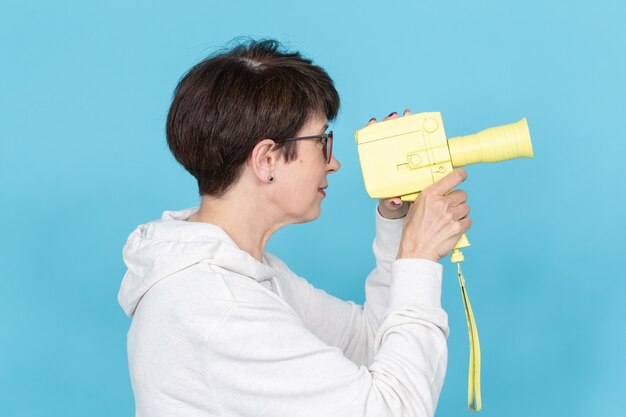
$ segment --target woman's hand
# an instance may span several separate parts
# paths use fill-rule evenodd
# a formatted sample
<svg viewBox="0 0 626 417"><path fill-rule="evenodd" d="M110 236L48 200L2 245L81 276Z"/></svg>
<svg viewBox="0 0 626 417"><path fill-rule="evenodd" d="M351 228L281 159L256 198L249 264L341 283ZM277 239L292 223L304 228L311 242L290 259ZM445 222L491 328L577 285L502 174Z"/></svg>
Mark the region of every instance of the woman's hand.
<svg viewBox="0 0 626 417"><path fill-rule="evenodd" d="M378 209L379 213L384 217L388 219L396 219L404 217L407 213L409 209L409 203L403 201L398 197L385 199L379 199ZM384 118L385 121L399 117L396 111ZM373 118L366 124L369 125L377 122L375 118ZM409 109L405 109L404 115L410 115L411 113Z"/></svg>
<svg viewBox="0 0 626 417"><path fill-rule="evenodd" d="M397 258L423 258L437 262L452 250L463 233L470 229L472 223L469 217L469 207L466 203L467 195L463 190L450 191L466 179L467 175L465 170L459 169L447 175L423 190L412 205L410 205L404 225L400 246Z"/></svg>

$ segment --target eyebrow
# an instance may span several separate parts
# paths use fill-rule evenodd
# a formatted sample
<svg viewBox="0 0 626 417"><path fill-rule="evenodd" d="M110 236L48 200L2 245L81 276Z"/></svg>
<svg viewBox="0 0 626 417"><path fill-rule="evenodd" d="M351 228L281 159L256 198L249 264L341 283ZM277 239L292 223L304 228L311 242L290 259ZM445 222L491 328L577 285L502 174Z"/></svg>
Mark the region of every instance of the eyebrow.
<svg viewBox="0 0 626 417"><path fill-rule="evenodd" d="M321 134L324 134L329 127L329 124L325 124L323 130L322 129Z"/></svg>

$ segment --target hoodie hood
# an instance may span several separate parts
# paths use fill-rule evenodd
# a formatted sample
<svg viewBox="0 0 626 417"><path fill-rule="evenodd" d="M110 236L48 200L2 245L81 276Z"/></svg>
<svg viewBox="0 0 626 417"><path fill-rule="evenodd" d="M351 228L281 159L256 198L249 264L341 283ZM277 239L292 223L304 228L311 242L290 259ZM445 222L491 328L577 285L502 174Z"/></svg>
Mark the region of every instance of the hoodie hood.
<svg viewBox="0 0 626 417"><path fill-rule="evenodd" d="M123 259L128 269L123 279L118 296L119 303L128 316L132 316L141 299L155 284L177 272L201 262L206 262L248 277L260 282L272 279L276 272L266 259L264 254L263 263L239 248L223 229L216 225L200 222L191 222L185 221L199 208L191 208L179 211L165 211L160 219L137 227L129 236L123 251Z"/></svg>

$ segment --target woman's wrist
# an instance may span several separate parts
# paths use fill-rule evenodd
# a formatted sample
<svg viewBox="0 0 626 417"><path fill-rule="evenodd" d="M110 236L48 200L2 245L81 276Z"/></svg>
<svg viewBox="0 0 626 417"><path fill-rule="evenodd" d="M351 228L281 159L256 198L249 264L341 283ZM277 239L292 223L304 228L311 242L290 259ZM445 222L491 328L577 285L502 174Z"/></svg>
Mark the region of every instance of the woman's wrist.
<svg viewBox="0 0 626 417"><path fill-rule="evenodd" d="M399 249L397 254L396 259L410 258L425 259L435 262L439 262L440 258L437 254L428 251L416 249L414 250L409 250L405 248L401 245Z"/></svg>

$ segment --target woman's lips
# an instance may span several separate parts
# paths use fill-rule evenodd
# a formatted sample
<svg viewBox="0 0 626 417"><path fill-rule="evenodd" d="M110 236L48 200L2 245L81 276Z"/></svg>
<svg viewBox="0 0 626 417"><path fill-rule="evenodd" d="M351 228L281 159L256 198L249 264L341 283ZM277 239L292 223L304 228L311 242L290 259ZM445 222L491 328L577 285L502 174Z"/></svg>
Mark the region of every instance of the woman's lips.
<svg viewBox="0 0 626 417"><path fill-rule="evenodd" d="M323 196L327 196L326 195L325 191L321 188L318 188L318 190Z"/></svg>

